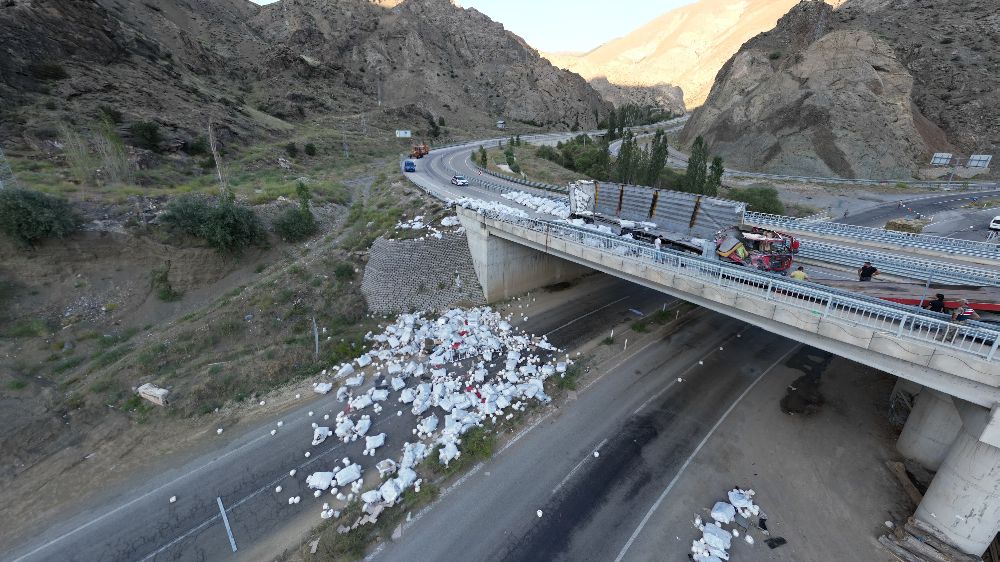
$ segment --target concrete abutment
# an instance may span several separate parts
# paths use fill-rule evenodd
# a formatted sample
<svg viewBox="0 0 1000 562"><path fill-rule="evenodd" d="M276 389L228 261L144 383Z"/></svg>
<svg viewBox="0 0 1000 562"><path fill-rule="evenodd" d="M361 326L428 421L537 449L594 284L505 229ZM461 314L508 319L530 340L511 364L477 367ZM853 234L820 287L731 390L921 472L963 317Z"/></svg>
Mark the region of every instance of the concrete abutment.
<svg viewBox="0 0 1000 562"><path fill-rule="evenodd" d="M471 218L459 212L460 220L465 228L475 270L487 303L494 303L547 285L575 279L593 271L589 268L510 241L492 234L487 226L476 217Z"/></svg>
<svg viewBox="0 0 1000 562"><path fill-rule="evenodd" d="M925 387L916 397L914 406L908 417L896 444L897 450L904 456L915 461L928 470L935 471L939 469L962 426L962 421L950 395Z"/></svg>

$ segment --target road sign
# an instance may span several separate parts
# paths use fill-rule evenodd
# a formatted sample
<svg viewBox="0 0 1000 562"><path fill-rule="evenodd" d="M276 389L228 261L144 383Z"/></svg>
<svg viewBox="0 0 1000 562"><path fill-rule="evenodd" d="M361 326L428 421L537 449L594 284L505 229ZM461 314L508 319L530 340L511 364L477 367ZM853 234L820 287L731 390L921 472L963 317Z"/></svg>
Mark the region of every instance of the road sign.
<svg viewBox="0 0 1000 562"><path fill-rule="evenodd" d="M411 138L412 134L411 130L397 130L396 129L395 134L397 138Z"/></svg>
<svg viewBox="0 0 1000 562"><path fill-rule="evenodd" d="M992 155L985 155L981 154L979 155L971 155L968 162L967 167L972 168L988 168L992 159Z"/></svg>
<svg viewBox="0 0 1000 562"><path fill-rule="evenodd" d="M932 157L930 164L933 166L946 166L950 164L952 159L953 155L952 153L935 153Z"/></svg>

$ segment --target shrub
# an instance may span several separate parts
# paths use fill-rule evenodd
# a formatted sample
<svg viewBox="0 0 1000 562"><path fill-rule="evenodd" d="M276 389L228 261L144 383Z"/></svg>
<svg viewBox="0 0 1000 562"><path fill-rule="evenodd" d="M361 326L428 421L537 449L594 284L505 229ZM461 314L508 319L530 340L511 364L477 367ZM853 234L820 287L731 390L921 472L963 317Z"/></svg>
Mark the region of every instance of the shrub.
<svg viewBox="0 0 1000 562"><path fill-rule="evenodd" d="M724 196L727 198L748 203L748 210L756 212L774 214L785 214L785 208L783 204L779 199L777 191L771 187L756 187L753 186L745 188L735 188L728 191Z"/></svg>
<svg viewBox="0 0 1000 562"><path fill-rule="evenodd" d="M114 124L119 124L123 121L123 116L122 112L107 105L100 105L99 109L102 119L109 121Z"/></svg>
<svg viewBox="0 0 1000 562"><path fill-rule="evenodd" d="M298 152L297 146L292 141L285 146L285 150L288 156L293 158L297 156Z"/></svg>
<svg viewBox="0 0 1000 562"><path fill-rule="evenodd" d="M5 189L0 192L0 232L25 245L29 245L43 238L50 237L65 237L77 228L79 220L65 200L34 191L23 189Z"/></svg>
<svg viewBox="0 0 1000 562"><path fill-rule="evenodd" d="M154 268L151 273L151 288L156 291L157 297L164 302L171 302L179 300L182 296L182 293L174 289L169 280L170 263L169 262L162 268Z"/></svg>
<svg viewBox="0 0 1000 562"><path fill-rule="evenodd" d="M318 153L316 147L313 143L309 143L304 146L304 151L307 156L314 156Z"/></svg>
<svg viewBox="0 0 1000 562"><path fill-rule="evenodd" d="M780 51L774 51L776 52L771 52L767 57L771 60L775 60L779 59L782 55Z"/></svg>
<svg viewBox="0 0 1000 562"><path fill-rule="evenodd" d="M184 145L184 152L191 156L201 155L205 155L209 153L209 147L207 139L203 136L201 136Z"/></svg>
<svg viewBox="0 0 1000 562"><path fill-rule="evenodd" d="M290 241L297 241L302 240L315 233L318 229L315 219L309 206L310 194L304 183L299 182L296 189L299 200L299 208L288 209L274 221L274 229L284 239Z"/></svg>
<svg viewBox="0 0 1000 562"><path fill-rule="evenodd" d="M203 239L221 253L240 254L244 248L254 245L259 245L265 241L265 235L255 212L250 208L228 201L216 201L204 196L194 195L185 195L173 201L163 217L165 223L191 235Z"/></svg>
<svg viewBox="0 0 1000 562"><path fill-rule="evenodd" d="M129 129L134 145L139 147L157 152L160 150L161 137L158 124L154 122L137 122L130 125Z"/></svg>
<svg viewBox="0 0 1000 562"><path fill-rule="evenodd" d="M349 263L345 262L341 262L335 267L334 272L335 277L339 280L345 280L353 278L354 274L354 267Z"/></svg>
<svg viewBox="0 0 1000 562"><path fill-rule="evenodd" d="M68 74L62 65L56 62L46 61L40 61L31 64L28 68L29 73L36 79L46 81L51 81L60 80L68 78Z"/></svg>
<svg viewBox="0 0 1000 562"><path fill-rule="evenodd" d="M25 381L21 380L8 381L7 388L11 390L19 390L24 388L28 385Z"/></svg>

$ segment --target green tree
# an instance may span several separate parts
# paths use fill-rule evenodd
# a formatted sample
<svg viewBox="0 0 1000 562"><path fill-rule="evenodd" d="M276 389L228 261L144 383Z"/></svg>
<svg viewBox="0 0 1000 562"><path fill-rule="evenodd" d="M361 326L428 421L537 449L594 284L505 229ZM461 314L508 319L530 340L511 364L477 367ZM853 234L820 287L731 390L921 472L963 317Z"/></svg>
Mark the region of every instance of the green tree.
<svg viewBox="0 0 1000 562"><path fill-rule="evenodd" d="M722 179L724 172L724 167L722 158L718 156L714 157L710 166L709 172L706 184L705 195L715 196L717 195L722 185Z"/></svg>
<svg viewBox="0 0 1000 562"><path fill-rule="evenodd" d="M644 166L640 172L641 176L638 180L642 185L651 186L657 186L660 175L666 164L668 153L668 142L663 130L658 128L649 149L648 156Z"/></svg>
<svg viewBox="0 0 1000 562"><path fill-rule="evenodd" d="M617 140L618 116L616 109L612 109L609 115L608 120L608 132L606 136L609 141Z"/></svg>
<svg viewBox="0 0 1000 562"><path fill-rule="evenodd" d="M685 191L692 193L699 194L705 193L707 178L707 160L708 152L706 143L702 137L698 136L692 146L691 152L689 157L685 179Z"/></svg>
<svg viewBox="0 0 1000 562"><path fill-rule="evenodd" d="M430 129L429 132L430 136L436 138L441 135L441 130L439 125L437 121L432 116L428 116L428 121Z"/></svg>
<svg viewBox="0 0 1000 562"><path fill-rule="evenodd" d="M774 214L785 214L785 208L778 196L777 192L773 187L765 186L752 186L747 188L737 188L729 189L726 194L727 198L747 203L748 210L756 212Z"/></svg>
<svg viewBox="0 0 1000 562"><path fill-rule="evenodd" d="M310 207L311 194L307 186L301 181L295 186L299 205L297 209L288 209L274 221L275 231L283 238L289 241L297 241L302 240L315 233L318 229L315 219Z"/></svg>
<svg viewBox="0 0 1000 562"><path fill-rule="evenodd" d="M296 157L298 153L298 149L294 142L290 142L285 146L285 150L288 156L292 158Z"/></svg>
<svg viewBox="0 0 1000 562"><path fill-rule="evenodd" d="M304 148L304 151L307 156L314 156L318 153L317 152L316 146L312 143L307 143Z"/></svg>
<svg viewBox="0 0 1000 562"><path fill-rule="evenodd" d="M488 165L488 157L486 149L481 145L479 148L479 159L480 165L485 169Z"/></svg>

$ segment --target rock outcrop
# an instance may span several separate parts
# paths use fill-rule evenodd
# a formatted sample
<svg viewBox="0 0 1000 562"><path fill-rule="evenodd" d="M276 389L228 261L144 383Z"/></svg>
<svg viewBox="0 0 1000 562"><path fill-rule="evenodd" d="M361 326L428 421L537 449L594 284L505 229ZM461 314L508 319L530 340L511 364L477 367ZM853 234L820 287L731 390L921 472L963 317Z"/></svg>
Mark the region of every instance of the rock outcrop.
<svg viewBox="0 0 1000 562"><path fill-rule="evenodd" d="M747 42L719 73L707 102L694 114L683 132L682 141L690 143L699 135L733 168L806 175L875 178L904 178L914 175L918 163L932 147L942 145L943 137L912 102L914 80L890 43L863 29L837 29L834 11L826 3L802 2L781 19L776 28Z"/></svg>
<svg viewBox="0 0 1000 562"><path fill-rule="evenodd" d="M599 77L589 80L590 85L606 100L613 104L616 108L625 105L632 105L642 107L656 107L677 115L685 113L684 94L680 87L667 84L660 84L648 86L628 86L613 84L603 77Z"/></svg>
<svg viewBox="0 0 1000 562"><path fill-rule="evenodd" d="M771 29L776 23L798 0L700 0L667 12L628 34L582 54L564 53L546 53L546 57L558 66L574 71L588 79L604 77L614 84L632 86L654 86L658 84L673 84L683 88L685 104L689 107L701 105L708 95L717 72L744 42L761 32ZM835 4L843 0L827 0Z"/></svg>
<svg viewBox="0 0 1000 562"><path fill-rule="evenodd" d="M5 0L0 3L0 42L5 50L0 62L0 137L9 138L25 133L48 136L59 122L79 126L99 119L102 106L121 113L124 122L157 121L166 137L193 138L203 133L209 117L216 122L221 139L257 137L290 129L296 121L367 110L378 105L428 117L449 117L454 123L469 120L486 124L497 117L555 128L592 127L612 108L582 78L552 66L519 38L475 10L465 10L446 0L410 0L377 4L367 0L287 0L261 7L246 0L123 2L117 0Z"/></svg>

